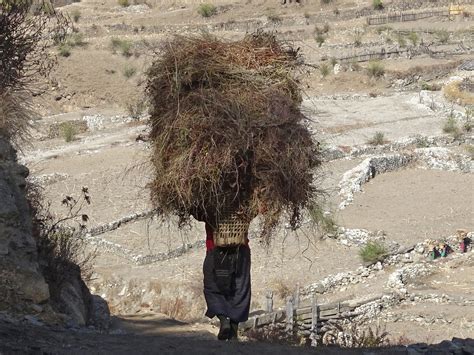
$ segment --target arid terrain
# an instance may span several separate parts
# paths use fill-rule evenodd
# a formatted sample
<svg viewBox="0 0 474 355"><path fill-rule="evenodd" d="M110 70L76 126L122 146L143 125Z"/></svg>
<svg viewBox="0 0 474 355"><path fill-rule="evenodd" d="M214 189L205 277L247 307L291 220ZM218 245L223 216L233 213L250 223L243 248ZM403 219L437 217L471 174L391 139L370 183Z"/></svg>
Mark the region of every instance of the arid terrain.
<svg viewBox="0 0 474 355"><path fill-rule="evenodd" d="M414 21L369 25L368 18L398 12L449 11L449 1L385 1L383 10L375 10L371 1L351 0L305 1L283 5L277 0L215 1L217 13L207 18L197 13L200 2L189 0L135 0L126 7L113 0L83 0L59 8L71 16L76 30L66 48L52 48L58 57L58 66L45 86L48 91L34 98L34 106L41 115L35 122L31 141L21 150L20 161L30 169L30 179L40 185L56 217L65 212L61 202L65 195L79 196L82 186L88 186L92 203L82 209L88 216L87 250L96 254L89 284L90 291L105 298L115 319L109 334L76 332L62 344L55 336L42 344L34 341L26 349L21 336L8 342L5 352L48 351L70 353L127 353L134 350L142 353L195 351L203 354L218 328L204 316L205 304L202 292L202 264L205 254L203 225L197 222L181 230L171 221L164 222L154 217L146 184L151 178L149 142L144 90L145 72L155 53L173 34L209 34L233 40L258 29L273 31L299 49L308 65L300 79L305 88L304 108L316 138L323 148L325 161L318 177L324 193L321 224L315 227L308 221L295 233L282 224L267 247L258 240L258 220L252 225L250 239L252 258L252 312L265 309L267 291L273 291L275 308L284 307L287 298L299 287L303 304L315 293L320 304L367 300L386 294L388 300L375 305L356 319L365 325L386 327L392 344L436 343L453 338L474 338L474 247L461 254L455 236L461 228L474 241L474 144L472 130L474 110L474 6L468 1L460 1L464 14L428 17ZM370 240L382 243L391 257L376 263L363 263L359 253ZM231 347L234 353L288 353L289 347L245 342ZM447 241L454 251L446 257L430 260L427 240ZM361 57L381 52L388 53L376 61ZM8 326L0 322L0 335L9 333ZM226 346L219 343L213 351L226 351ZM303 347L290 349L296 352L310 351ZM27 324L25 334L34 334Z"/></svg>

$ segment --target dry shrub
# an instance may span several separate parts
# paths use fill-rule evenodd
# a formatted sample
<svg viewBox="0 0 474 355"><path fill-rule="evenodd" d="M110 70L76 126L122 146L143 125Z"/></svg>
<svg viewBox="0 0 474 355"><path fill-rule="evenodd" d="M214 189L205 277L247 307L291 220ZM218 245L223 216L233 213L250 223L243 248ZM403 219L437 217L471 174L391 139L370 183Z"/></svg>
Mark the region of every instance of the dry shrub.
<svg viewBox="0 0 474 355"><path fill-rule="evenodd" d="M272 286L272 287L276 294L280 299L285 300L290 296L293 294L294 288L289 285L290 284L286 283L281 280L276 280Z"/></svg>
<svg viewBox="0 0 474 355"><path fill-rule="evenodd" d="M51 45L64 39L69 25L67 20L61 13L56 13L49 1L25 0L21 1L9 0L1 0L0 6L0 92L9 89L24 89L35 80L36 75L47 76L56 62L49 55Z"/></svg>
<svg viewBox="0 0 474 355"><path fill-rule="evenodd" d="M374 263L378 261L382 261L385 258L387 254L387 250L384 245L376 241L372 242L369 242L365 245L359 250L359 255L364 263Z"/></svg>
<svg viewBox="0 0 474 355"><path fill-rule="evenodd" d="M160 312L168 316L173 319L185 319L188 313L185 301L181 297L177 296L172 299L162 299L160 303Z"/></svg>
<svg viewBox="0 0 474 355"><path fill-rule="evenodd" d="M191 215L205 215L208 220L216 219L227 206L244 207L250 216L262 213L264 221L262 234L268 236L270 230L278 223L280 216L286 212L292 226L297 228L301 215L301 209L307 207L318 192L313 180L314 170L320 163L320 152L312 138L307 119L300 110L302 99L298 83L294 76L300 61L297 51L276 39L274 35L261 32L245 36L242 40L228 42L206 35L198 36L176 36L164 45L147 73L147 89L150 105L151 138L155 144L152 159L156 179L150 184L152 201L164 215L174 214L180 218L180 224L186 223Z"/></svg>
<svg viewBox="0 0 474 355"><path fill-rule="evenodd" d="M4 91L0 90L0 135L9 138L21 139L26 133L29 126L29 121L31 117L31 111L28 105L28 101L25 96L27 95L22 92L14 92L8 89Z"/></svg>
<svg viewBox="0 0 474 355"><path fill-rule="evenodd" d="M294 332L287 332L284 328L277 325L271 325L266 327L260 328L253 328L247 331L245 334L250 341L265 342L275 344L287 344L298 345L302 344L301 337Z"/></svg>
<svg viewBox="0 0 474 355"><path fill-rule="evenodd" d="M61 137L68 141L65 137L69 134L68 131L72 131L74 136L75 134L79 134L87 132L88 130L87 122L83 120L69 120L71 121L59 122L51 124L48 128L48 138L55 138Z"/></svg>
<svg viewBox="0 0 474 355"><path fill-rule="evenodd" d="M385 327L378 325L373 328L369 326L364 326L354 321L344 321L342 322L334 322L328 325L328 329L324 334L322 338L322 343L325 345L336 345L347 348L368 348L385 347L389 345L388 332L386 332Z"/></svg>
<svg viewBox="0 0 474 355"><path fill-rule="evenodd" d="M66 281L81 278L86 281L90 279L92 272L92 264L96 252L88 252L82 232L89 217L81 212L84 205L91 202L87 188L83 188L81 197L77 199L67 195L62 202L66 210L61 217L54 217L50 211L50 203L45 203L39 187L30 183L27 186L27 195L33 219L33 236L36 240L41 270L49 286L53 301L59 301L61 288Z"/></svg>
<svg viewBox="0 0 474 355"><path fill-rule="evenodd" d="M27 91L34 91L32 85L38 76L47 76L55 63L49 54L51 45L56 41L62 41L67 33L68 22L64 16L55 12L51 4L46 1L25 0L21 1L9 0L1 0L0 5L0 135L14 140L24 135L28 127L28 123L32 115Z"/></svg>
<svg viewBox="0 0 474 355"><path fill-rule="evenodd" d="M454 81L444 87L443 91L445 96L449 101L457 103L461 105L474 105L474 93L461 90L461 81Z"/></svg>

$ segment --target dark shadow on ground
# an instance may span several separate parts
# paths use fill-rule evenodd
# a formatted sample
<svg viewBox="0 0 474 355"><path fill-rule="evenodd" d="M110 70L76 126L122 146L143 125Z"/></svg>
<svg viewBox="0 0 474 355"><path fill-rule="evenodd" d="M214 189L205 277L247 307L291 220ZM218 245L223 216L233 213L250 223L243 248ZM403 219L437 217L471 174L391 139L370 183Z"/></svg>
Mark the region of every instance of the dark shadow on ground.
<svg viewBox="0 0 474 355"><path fill-rule="evenodd" d="M85 329L75 330L46 326L35 326L28 324L9 323L0 320L0 355L15 354L164 354L270 354L274 355L293 354L347 354L417 354L417 352L409 352L405 346L379 349L344 349L333 347L321 347L317 348L297 347L257 342L221 342L216 340L214 334L174 320L150 316L137 315L114 319L111 334L101 334L95 331ZM450 354L449 346L453 347L451 342L447 342L440 350L444 349L448 352L423 352L427 354L433 353L440 354ZM464 340L467 345L466 350L474 349L474 340ZM473 354L459 351L455 354Z"/></svg>

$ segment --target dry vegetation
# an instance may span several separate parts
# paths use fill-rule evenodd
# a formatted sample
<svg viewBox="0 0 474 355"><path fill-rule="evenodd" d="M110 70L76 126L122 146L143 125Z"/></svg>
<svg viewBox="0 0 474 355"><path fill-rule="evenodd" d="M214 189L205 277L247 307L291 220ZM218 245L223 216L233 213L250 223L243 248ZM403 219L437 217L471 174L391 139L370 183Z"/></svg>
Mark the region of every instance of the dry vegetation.
<svg viewBox="0 0 474 355"><path fill-rule="evenodd" d="M51 295L53 301L58 301L60 297L60 292L65 282L81 278L86 281L90 278L92 271L92 262L96 253L86 251L86 243L81 233L89 219L87 215L82 213L83 206L90 203L90 198L87 187L82 189L81 196L77 199L71 196L66 196L62 202L65 212L59 217L55 217L50 210L50 203L45 203L39 187L29 183L28 188L28 199L33 216L33 236L36 240L42 272L49 286Z"/></svg>
<svg viewBox="0 0 474 355"><path fill-rule="evenodd" d="M149 70L147 90L151 105L151 137L154 142L153 163L156 177L151 186L153 203L165 213L178 215L183 223L192 214L205 215L210 219L228 206L244 207L251 217L261 212L265 220L263 230L265 236L277 224L281 214L287 212L292 226L297 228L301 210L310 204L317 192L313 179L313 171L320 163L318 150L307 126L305 116L300 112L301 94L293 74L299 63L297 52L279 41L271 34L257 33L235 42L225 42L209 36L195 37L176 37L162 48L161 56L157 58Z"/></svg>
<svg viewBox="0 0 474 355"><path fill-rule="evenodd" d="M461 88L461 81L454 81L445 86L443 90L445 97L452 102L457 103L461 105L474 105L474 94L470 92L464 91Z"/></svg>
<svg viewBox="0 0 474 355"><path fill-rule="evenodd" d="M27 95L28 92L35 91L33 85L38 76L47 76L55 63L49 56L49 48L54 42L63 40L66 34L68 24L66 18L54 11L50 3L45 1L37 2L30 0L20 2L16 1L4 0L0 4L0 134L10 139L21 136L26 130L32 113ZM48 31L52 36L43 36Z"/></svg>

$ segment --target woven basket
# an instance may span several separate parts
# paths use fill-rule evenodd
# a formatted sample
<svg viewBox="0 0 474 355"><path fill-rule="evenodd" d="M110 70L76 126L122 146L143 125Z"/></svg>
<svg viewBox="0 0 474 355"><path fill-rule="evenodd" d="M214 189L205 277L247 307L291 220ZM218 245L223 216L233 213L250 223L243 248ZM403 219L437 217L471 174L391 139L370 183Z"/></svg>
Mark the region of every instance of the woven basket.
<svg viewBox="0 0 474 355"><path fill-rule="evenodd" d="M217 228L214 234L214 244L221 247L228 246L236 246L246 244L246 240L247 238L250 221L247 220L234 212L230 212L223 215L219 220L217 224Z"/></svg>

